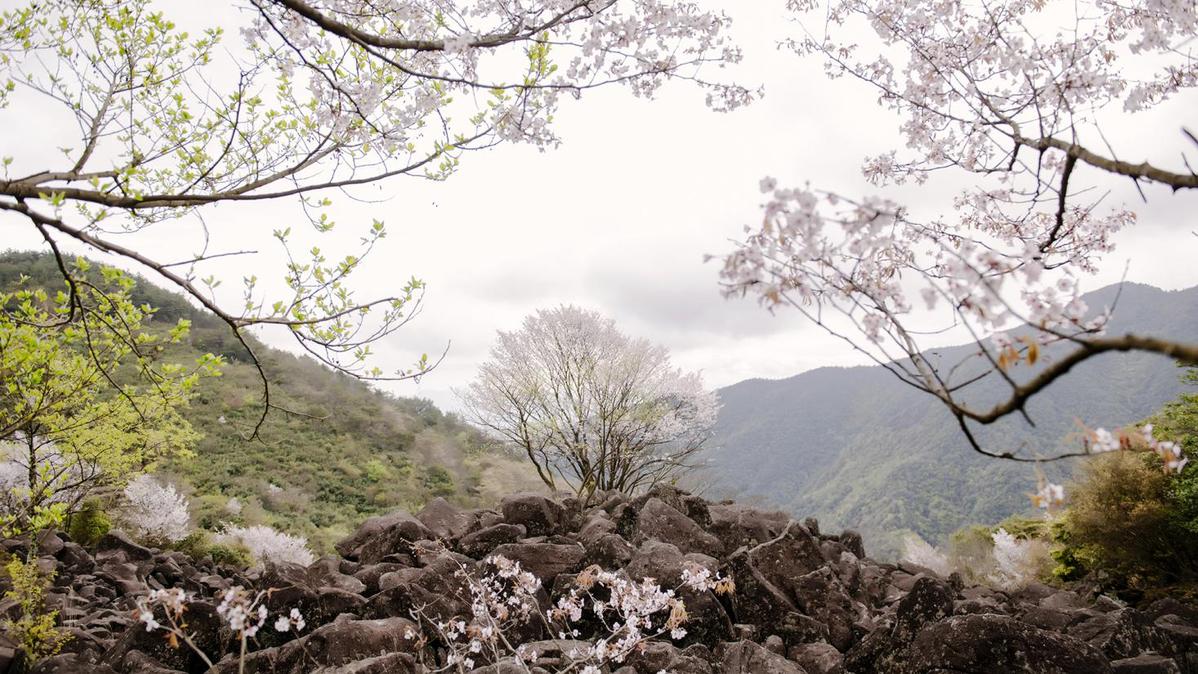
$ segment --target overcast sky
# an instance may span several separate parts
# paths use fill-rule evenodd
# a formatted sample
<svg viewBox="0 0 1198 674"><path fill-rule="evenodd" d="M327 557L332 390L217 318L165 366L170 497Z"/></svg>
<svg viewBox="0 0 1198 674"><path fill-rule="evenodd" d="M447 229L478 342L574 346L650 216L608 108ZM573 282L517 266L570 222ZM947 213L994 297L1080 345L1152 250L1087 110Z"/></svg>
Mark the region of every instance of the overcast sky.
<svg viewBox="0 0 1198 674"><path fill-rule="evenodd" d="M465 384L486 355L496 330L516 328L528 312L561 303L574 303L610 314L624 331L667 345L679 366L703 371L709 384L720 387L751 377L781 378L822 365L858 364L860 358L793 315L773 316L748 301L727 301L719 295L717 262L704 263L703 255L727 253L744 226L759 218L759 179L772 174L784 184L809 181L851 194L869 191L857 171L864 157L896 146L898 120L878 107L874 93L855 81L825 79L821 65L773 47L791 31L781 0L726 3L746 59L735 75L742 83L765 86L766 97L750 107L727 115L706 111L701 93L681 83L668 86L655 101L638 100L617 87L589 93L580 101L566 103L555 121L563 146L543 153L529 147L505 146L465 157L460 172L444 184L402 178L353 193L378 202L361 204L334 194L338 233L319 240L331 252L338 249L336 235L351 243L372 218L384 219L391 233L356 280L363 297L397 288L412 274L428 282L425 311L416 321L376 349L384 365L406 365L421 352L438 353L452 340L446 361L422 382L393 384L396 393L428 396L447 409L455 407L450 388ZM1122 276L1171 289L1198 285L1196 196L1152 192L1140 225L1120 237L1120 247L1089 287L1096 288ZM273 228L304 224L292 203L250 206L221 206L204 211L218 249L255 247L263 251L256 260L240 259L211 266L224 276L233 306L241 274L282 275L269 235ZM1112 140L1132 160L1138 151L1174 162L1181 143L1180 126L1198 127L1198 100L1192 97L1109 129ZM9 111L0 116L5 129L23 129L3 142L27 155L38 138L52 138L69 121ZM164 257L185 258L198 249L197 239L163 230L136 245ZM0 247L35 247L38 241L21 220L0 216ZM902 193L909 203L934 210L950 201L951 185L932 185ZM1129 185L1115 184L1112 200L1139 200ZM267 334L268 343L286 345L286 336Z"/></svg>

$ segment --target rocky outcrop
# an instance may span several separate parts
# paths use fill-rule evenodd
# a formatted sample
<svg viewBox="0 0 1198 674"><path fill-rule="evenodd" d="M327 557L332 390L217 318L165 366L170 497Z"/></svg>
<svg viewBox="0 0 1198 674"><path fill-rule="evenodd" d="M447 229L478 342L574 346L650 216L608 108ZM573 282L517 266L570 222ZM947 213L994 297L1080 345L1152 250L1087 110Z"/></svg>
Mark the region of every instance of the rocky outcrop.
<svg viewBox="0 0 1198 674"><path fill-rule="evenodd" d="M233 673L238 670L239 641L216 611L222 594L233 586L272 591L263 600L272 616L297 608L308 623L301 632L264 629L246 644L245 672L300 674L421 673L447 665L433 625L472 614L469 574L495 556L515 560L542 583L534 598L543 614L597 567L673 589L686 606L685 634L664 632L602 671L606 674L851 674L936 672L1082 674L1198 674L1198 608L1170 598L1136 609L1110 597L1035 584L1016 593L964 584L959 577L941 578L925 568L872 562L860 535L822 533L817 522L732 503L712 504L673 488L658 488L637 497L598 493L588 507L576 499L522 493L506 498L496 510L462 510L439 498L415 515L397 512L369 519L326 556L305 567L283 565L245 572L178 553L147 548L114 531L88 551L62 534L47 534L38 541L39 566L56 574L47 602L73 636L63 652L32 670L39 673L88 671L103 674ZM535 620L511 635L532 652L527 668L509 658L493 662L482 652L472 664L477 674L554 671L591 646L595 624L581 624L579 634L551 633ZM196 597L186 613L189 629L215 666L135 622L134 603L152 589L179 587ZM686 587L683 579L697 572L733 578L737 588L730 594ZM0 674L21 667L12 643L0 636ZM9 540L2 548L21 555L29 548L22 540ZM0 617L15 617L13 602L2 602Z"/></svg>

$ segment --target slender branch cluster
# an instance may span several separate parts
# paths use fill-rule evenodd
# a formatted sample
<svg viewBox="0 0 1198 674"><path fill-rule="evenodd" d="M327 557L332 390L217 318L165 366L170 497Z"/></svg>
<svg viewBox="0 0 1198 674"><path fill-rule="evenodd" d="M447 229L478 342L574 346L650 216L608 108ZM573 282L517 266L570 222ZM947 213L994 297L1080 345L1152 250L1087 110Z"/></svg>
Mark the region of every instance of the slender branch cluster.
<svg viewBox="0 0 1198 674"><path fill-rule="evenodd" d="M1104 203L1097 179L1104 174L1179 190L1198 187L1198 176L1184 156L1194 136L1182 137L1181 167L1124 161L1105 143L1101 123L1113 104L1130 114L1192 92L1198 84L1198 61L1190 46L1198 15L1193 3L1091 1L1079 3L1008 0L978 4L944 0L915 3L884 0L837 0L828 4L823 31L805 30L787 44L800 54L822 56L831 76L849 75L876 88L880 103L899 114L906 152L888 151L865 162L863 176L881 187L912 181L920 185L941 170L968 176L971 182L938 216L917 217L904 205L884 196L853 198L811 186L781 187L770 177L761 182L766 201L762 222L725 261L722 276L728 294L757 296L768 308L791 306L914 386L942 400L957 419L976 450L1000 457L1034 459L981 449L966 422L987 423L1022 410L1027 400L1081 361L1110 350L1145 350L1192 362L1198 358L1198 346L1133 335L1105 336L1111 307L1091 308L1081 299L1082 281L1113 248L1113 235L1135 223L1137 213L1125 205ZM928 351L927 339L956 330L975 339L977 350L965 362L944 362ZM971 385L986 379L1001 379L1008 394L988 408L966 401ZM859 45L850 28L872 29L878 37L872 45ZM1041 368L1033 377L1010 373L1021 362ZM800 14L815 8L812 2L795 0L790 7Z"/></svg>
<svg viewBox="0 0 1198 674"><path fill-rule="evenodd" d="M563 93L575 96L594 87L623 84L639 96L652 96L667 80L685 80L707 91L710 106L726 110L748 102L754 94L738 85L708 80L702 74L741 58L726 38L727 17L682 0L483 0L428 3L421 0L250 0L237 36L241 44L229 44L224 26L183 30L170 19L169 5L146 0L40 0L0 13L0 107L55 106L75 123L61 132L62 159L43 148L30 156L5 156L0 181L0 211L37 230L57 256L63 241L122 257L186 293L233 329L253 356L243 331L251 326L281 326L311 355L336 370L369 380L418 378L437 364L424 355L409 367L386 371L373 364L371 345L400 329L418 313L425 285L414 277L367 300L356 295L350 278L387 232L378 220L366 229L357 252L335 256L299 241L288 225L272 228L288 260L280 274L285 289L278 298L254 273L245 275L242 306L231 306L215 292L221 280L202 272L204 261L253 253L212 236L205 219L213 204L288 199L302 205L317 235L333 229L328 190L345 190L402 175L441 180L453 173L464 153L511 141L547 147L559 142L550 125ZM203 236L199 250L179 260L148 254L139 233L184 227ZM266 374L258 363L264 386L264 416L272 407Z"/></svg>
<svg viewBox="0 0 1198 674"><path fill-rule="evenodd" d="M530 625L552 633L565 645L561 663L552 670L560 674L571 672L597 674L609 666L617 666L651 639L667 637L677 640L686 636L687 609L676 591L684 587L696 592L731 593L736 589L732 580L692 563L685 569L678 589L664 589L650 578L636 582L619 573L605 571L594 565L576 575L573 586L549 609L541 612L541 582L516 562L500 556L490 556L473 569L462 566L457 574L469 590L471 601L471 617L439 620L417 606L411 616L436 635L437 644L448 649L443 663L433 665L435 671L469 672L485 664L509 663L526 672L544 655L520 641L517 635L529 633L524 627ZM430 643L414 631L405 637L422 649Z"/></svg>

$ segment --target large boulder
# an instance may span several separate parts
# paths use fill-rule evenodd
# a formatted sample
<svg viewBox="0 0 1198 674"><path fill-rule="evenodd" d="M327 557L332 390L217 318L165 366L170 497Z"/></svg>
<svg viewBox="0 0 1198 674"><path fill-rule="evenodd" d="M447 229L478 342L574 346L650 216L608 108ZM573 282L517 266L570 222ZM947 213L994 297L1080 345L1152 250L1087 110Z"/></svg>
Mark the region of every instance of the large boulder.
<svg viewBox="0 0 1198 674"><path fill-rule="evenodd" d="M636 525L636 535L632 542L638 544L646 540L653 539L672 544L684 553L696 552L715 557L722 556L723 546L719 539L704 530L696 523L681 512L658 498L649 498L639 510Z"/></svg>
<svg viewBox="0 0 1198 674"><path fill-rule="evenodd" d="M462 537L458 542L457 549L463 554L477 559L481 559L491 554L494 549L500 545L514 543L527 536L526 528L522 525L512 524L502 522L472 532Z"/></svg>
<svg viewBox="0 0 1198 674"><path fill-rule="evenodd" d="M444 540L455 540L479 527L480 516L478 512L460 510L441 497L436 497L414 516L422 523L438 538Z"/></svg>
<svg viewBox="0 0 1198 674"><path fill-rule="evenodd" d="M881 664L876 670L897 674L921 674L929 672L971 672L979 674L1021 673L1036 674L1107 674L1112 671L1109 662L1097 648L1071 637L1039 629L1007 616L981 614L977 615L954 616L924 627L911 642Z"/></svg>
<svg viewBox="0 0 1198 674"><path fill-rule="evenodd" d="M1157 629L1148 615L1131 608L1123 608L1109 613L1096 615L1069 628L1068 635L1088 642L1096 647L1112 660L1131 657L1147 651L1166 652L1173 651L1173 644L1161 630Z"/></svg>
<svg viewBox="0 0 1198 674"><path fill-rule="evenodd" d="M559 533L567 522L567 511L561 504L545 496L533 493L523 493L505 497L502 501L500 507L504 520L509 524L524 526L529 536L546 536Z"/></svg>
<svg viewBox="0 0 1198 674"><path fill-rule="evenodd" d="M723 674L806 674L803 668L797 664L751 641L746 640L732 643L722 643L716 648L715 656Z"/></svg>
<svg viewBox="0 0 1198 674"><path fill-rule="evenodd" d="M367 519L352 535L334 545L337 552L346 558L368 564L382 561L383 557L394 553L407 554L410 546L415 541L433 539L434 535L423 523L405 511L396 511Z"/></svg>
<svg viewBox="0 0 1198 674"><path fill-rule="evenodd" d="M719 504L710 506L709 513L712 521L710 531L721 540L727 551L731 552L742 546L752 547L769 541L781 535L791 520L790 516L779 511L765 511L738 504Z"/></svg>
<svg viewBox="0 0 1198 674"><path fill-rule="evenodd" d="M245 670L246 674L307 674L327 668L331 671L363 673L371 671L413 674L424 671L422 667L418 667L411 655L420 634L418 626L407 618L395 617L375 620L342 620L317 628L309 634L281 646L253 652L246 657ZM240 670L237 655L230 655L217 664L209 674L235 674ZM385 658L388 669L376 668L377 662L364 669L355 663L369 663L377 658Z"/></svg>
<svg viewBox="0 0 1198 674"><path fill-rule="evenodd" d="M533 574L545 584L550 584L558 574L580 571L586 552L583 546L546 543L514 543L501 545L495 548L492 554L519 562L523 569Z"/></svg>

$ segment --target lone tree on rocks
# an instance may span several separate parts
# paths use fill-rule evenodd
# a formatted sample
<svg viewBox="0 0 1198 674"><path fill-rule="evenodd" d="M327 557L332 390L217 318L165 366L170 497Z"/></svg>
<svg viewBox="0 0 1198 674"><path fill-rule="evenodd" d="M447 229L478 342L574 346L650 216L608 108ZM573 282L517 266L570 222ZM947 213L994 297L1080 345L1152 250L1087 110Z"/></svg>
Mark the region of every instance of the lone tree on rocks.
<svg viewBox="0 0 1198 674"><path fill-rule="evenodd" d="M718 406L715 393L705 388L700 375L672 368L667 350L642 339L633 339L617 330L612 319L569 305L528 315L519 331L500 332L489 361L482 365L477 378L459 395L473 421L526 453L546 485L554 489L566 486L583 496L598 490L633 492L661 482L683 471L710 434Z"/></svg>

